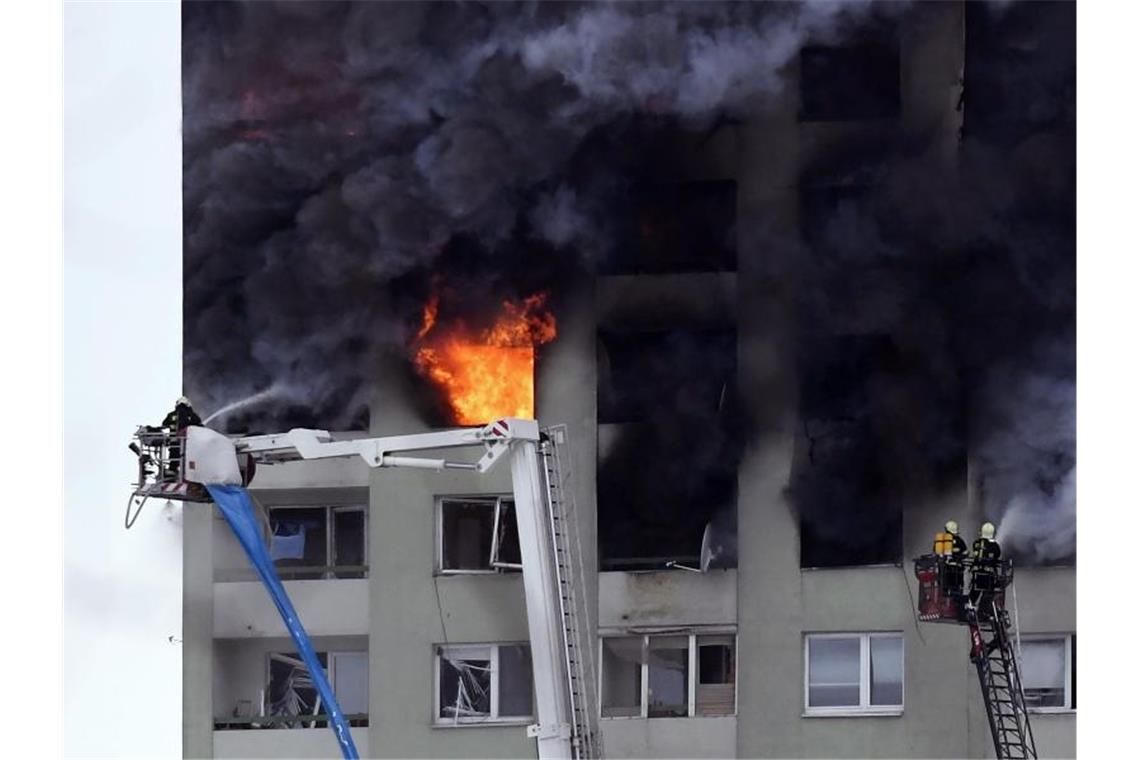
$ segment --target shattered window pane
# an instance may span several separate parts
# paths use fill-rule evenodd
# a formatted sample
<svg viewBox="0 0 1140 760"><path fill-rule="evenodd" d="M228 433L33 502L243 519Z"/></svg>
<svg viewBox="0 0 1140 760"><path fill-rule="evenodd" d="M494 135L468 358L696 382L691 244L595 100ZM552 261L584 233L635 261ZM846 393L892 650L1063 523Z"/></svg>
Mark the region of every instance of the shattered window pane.
<svg viewBox="0 0 1140 760"><path fill-rule="evenodd" d="M502 499L499 506L500 512L497 562L513 564L521 564L521 554L518 537L517 520L513 501L508 499Z"/></svg>
<svg viewBox="0 0 1140 760"><path fill-rule="evenodd" d="M689 642L687 636L650 637L648 660L649 664L648 673L648 717L682 717L688 715L688 667Z"/></svg>
<svg viewBox="0 0 1140 760"><path fill-rule="evenodd" d="M269 679L267 696L270 715L299 716L321 714L327 711L326 706L320 703L319 696L308 669L297 653L270 653L269 658ZM328 656L326 652L318 652L317 656L319 661L327 670ZM283 724L292 727L300 726L299 722Z"/></svg>
<svg viewBox="0 0 1140 760"><path fill-rule="evenodd" d="M602 715L609 717L632 717L641 715L641 665L643 661L643 637L608 637L602 639Z"/></svg>
<svg viewBox="0 0 1140 760"><path fill-rule="evenodd" d="M499 677L498 681L499 693L499 717L525 717L533 714L533 677L529 647L525 645L499 645Z"/></svg>
<svg viewBox="0 0 1140 760"><path fill-rule="evenodd" d="M456 719L467 718L491 717L491 656L489 647L454 647L440 649L440 702L439 717Z"/></svg>

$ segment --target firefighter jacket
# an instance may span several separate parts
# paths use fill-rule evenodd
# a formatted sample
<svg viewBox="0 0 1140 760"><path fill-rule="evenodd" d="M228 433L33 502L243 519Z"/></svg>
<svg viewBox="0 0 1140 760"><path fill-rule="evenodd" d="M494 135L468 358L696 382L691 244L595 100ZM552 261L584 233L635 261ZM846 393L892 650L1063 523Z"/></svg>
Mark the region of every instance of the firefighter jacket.
<svg viewBox="0 0 1140 760"><path fill-rule="evenodd" d="M200 426L202 422L198 414L189 406L185 404L180 404L163 419L162 427L174 432L178 432L183 430L189 426Z"/></svg>
<svg viewBox="0 0 1140 760"><path fill-rule="evenodd" d="M1000 558L1001 552L999 544L995 540L979 538L974 541L972 549L972 555L975 560L990 563L996 563Z"/></svg>

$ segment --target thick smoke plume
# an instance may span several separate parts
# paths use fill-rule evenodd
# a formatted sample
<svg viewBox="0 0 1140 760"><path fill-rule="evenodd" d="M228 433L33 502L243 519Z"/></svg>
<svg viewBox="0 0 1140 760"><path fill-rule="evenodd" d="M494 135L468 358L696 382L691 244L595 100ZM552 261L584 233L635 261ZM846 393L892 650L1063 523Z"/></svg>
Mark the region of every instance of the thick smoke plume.
<svg viewBox="0 0 1140 760"><path fill-rule="evenodd" d="M442 275L474 305L556 284L567 268L603 269L619 247L621 196L638 179L669 173L649 166L653 143L667 132L699 133L761 112L786 86L786 70L804 45L857 41L866 25L912 12L905 4L828 3L510 4L505 3L185 3L184 10L185 379L188 391L205 414L274 386L274 399L237 410L227 419L247 429L311 423L336 429L361 424L377 369L405 356L433 275ZM810 338L862 323L889 337L867 390L840 393L849 407L842 431L807 423L820 469L790 489L801 515L821 531L852 537L865 509L895 509L914 493L935 487L971 452L987 512L1010 544L1042 561L1068 558L1073 552L1074 211L1073 13L1063 4L1015 4L994 15L978 4L968 4L965 130L958 166L949 169L920 138L857 146L804 171L822 186L864 188L856 198L825 196L805 246L779 238L751 241L736 256L777 262L774 277L794 280L800 368L823 367L834 346ZM877 442L860 474L829 484L828 446L841 457L847 439ZM851 483L867 474L884 496L869 506ZM740 430L722 436L735 452Z"/></svg>

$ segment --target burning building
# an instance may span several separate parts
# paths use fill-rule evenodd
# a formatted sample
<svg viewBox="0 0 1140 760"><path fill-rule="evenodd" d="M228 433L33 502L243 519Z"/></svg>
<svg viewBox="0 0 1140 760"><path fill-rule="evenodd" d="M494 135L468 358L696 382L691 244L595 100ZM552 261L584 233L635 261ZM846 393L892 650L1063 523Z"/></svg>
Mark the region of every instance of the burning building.
<svg viewBox="0 0 1140 760"><path fill-rule="evenodd" d="M1039 748L1055 756L1075 753L1074 148L1073 10L1065 5L895 4L674 4L489 6L259 3L185 6L186 387L205 411L262 392L214 421L235 433L319 426L345 436L409 433L520 415L567 426L598 656L605 747L610 756L976 756L987 752L985 716L954 632L918 630L908 564L949 517L970 530L992 518L1019 564L1020 632ZM531 688L520 577L489 562L493 541L510 558L510 483L451 473L371 472L361 465L301 463L263 469L251 486L267 509L279 568L322 654L362 751L375 756L530 756ZM186 512L185 751L188 756L324 756L331 750L288 642L217 518Z"/></svg>

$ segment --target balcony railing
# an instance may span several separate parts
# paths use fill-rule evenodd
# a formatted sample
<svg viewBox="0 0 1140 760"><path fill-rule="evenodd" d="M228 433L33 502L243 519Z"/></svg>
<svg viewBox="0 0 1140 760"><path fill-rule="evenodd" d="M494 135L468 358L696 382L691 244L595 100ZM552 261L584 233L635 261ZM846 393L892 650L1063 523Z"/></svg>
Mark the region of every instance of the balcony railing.
<svg viewBox="0 0 1140 760"><path fill-rule="evenodd" d="M326 565L324 566L276 566L277 573L281 580L285 581L294 580L316 580L355 579L368 578L369 565ZM260 580L258 575L252 568L236 568L215 571L215 582L243 582Z"/></svg>
<svg viewBox="0 0 1140 760"><path fill-rule="evenodd" d="M286 729L307 728L327 728L329 716L324 714L298 716L292 715L283 715L240 717L215 717L214 722L214 730ZM369 718L367 714L346 714L350 727L367 727Z"/></svg>

